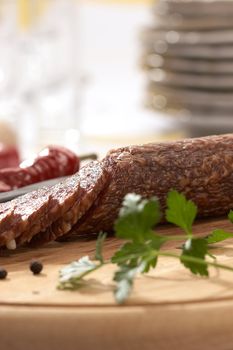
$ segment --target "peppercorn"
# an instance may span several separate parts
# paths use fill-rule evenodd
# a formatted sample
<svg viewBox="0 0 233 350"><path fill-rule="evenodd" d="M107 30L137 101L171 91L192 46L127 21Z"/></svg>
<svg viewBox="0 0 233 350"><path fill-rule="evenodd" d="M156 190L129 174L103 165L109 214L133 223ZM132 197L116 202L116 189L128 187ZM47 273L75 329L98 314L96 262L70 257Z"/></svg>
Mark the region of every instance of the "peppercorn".
<svg viewBox="0 0 233 350"><path fill-rule="evenodd" d="M30 269L34 275L40 274L41 270L42 272L43 267L42 263L38 261L32 261L30 264Z"/></svg>
<svg viewBox="0 0 233 350"><path fill-rule="evenodd" d="M5 279L6 278L8 273L7 273L6 269L2 268L0 268L0 279Z"/></svg>

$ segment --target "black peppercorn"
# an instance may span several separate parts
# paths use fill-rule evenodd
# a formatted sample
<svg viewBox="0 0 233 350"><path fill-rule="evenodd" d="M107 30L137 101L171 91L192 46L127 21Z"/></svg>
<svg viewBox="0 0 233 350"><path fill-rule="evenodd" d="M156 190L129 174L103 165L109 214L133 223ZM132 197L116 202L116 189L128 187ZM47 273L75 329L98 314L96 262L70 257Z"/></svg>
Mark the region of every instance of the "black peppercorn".
<svg viewBox="0 0 233 350"><path fill-rule="evenodd" d="M0 268L0 279L5 279L6 278L8 273L7 273L6 269L2 268Z"/></svg>
<svg viewBox="0 0 233 350"><path fill-rule="evenodd" d="M40 274L41 270L42 272L43 267L42 263L38 261L32 261L30 264L30 269L34 275Z"/></svg>

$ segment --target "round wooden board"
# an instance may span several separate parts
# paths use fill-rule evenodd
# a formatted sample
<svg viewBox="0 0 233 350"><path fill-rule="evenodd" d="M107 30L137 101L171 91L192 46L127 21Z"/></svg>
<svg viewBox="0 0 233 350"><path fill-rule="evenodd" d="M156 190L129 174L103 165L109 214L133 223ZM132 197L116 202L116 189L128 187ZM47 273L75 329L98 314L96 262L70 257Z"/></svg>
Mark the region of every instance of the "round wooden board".
<svg viewBox="0 0 233 350"><path fill-rule="evenodd" d="M108 266L92 275L92 286L83 288L74 292L57 290L58 272L62 266L85 255L93 256L96 241L83 238L75 242L63 243L55 243L36 250L20 250L15 252L9 257L1 257L0 262L8 269L9 275L8 279L0 282L0 315L1 325L0 330L2 349L27 349L29 344L33 345L33 349L93 349L153 349L168 349L175 347L182 349L231 349L233 338L232 332L233 310L233 275L229 272L212 270L210 279L194 277L177 262L168 258L161 258L157 269L147 276L139 277L136 282L132 295L125 306L117 306L113 297L112 266ZM214 228L224 228L230 230L232 225L224 220L212 220L199 222L195 227L196 234L207 234ZM214 252L218 257L218 262L233 265L233 239L223 246L219 245ZM28 267L31 259L37 259L42 261L44 265L43 273L38 276L33 276ZM110 236L105 243L105 254L107 259L122 242ZM164 234L179 233L176 229L164 226L159 231ZM174 251L178 252L175 247L170 246Z"/></svg>

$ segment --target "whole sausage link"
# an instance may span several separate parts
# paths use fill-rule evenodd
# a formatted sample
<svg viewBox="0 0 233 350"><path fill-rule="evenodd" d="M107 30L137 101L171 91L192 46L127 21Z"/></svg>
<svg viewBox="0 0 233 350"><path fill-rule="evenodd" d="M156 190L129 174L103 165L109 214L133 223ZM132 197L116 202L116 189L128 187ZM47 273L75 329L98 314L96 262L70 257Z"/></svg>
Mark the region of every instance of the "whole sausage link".
<svg viewBox="0 0 233 350"><path fill-rule="evenodd" d="M160 201L163 211L166 206L166 198L168 193L171 189L175 189L185 194L186 197L192 200L198 205L198 217L226 215L233 206L233 134L229 135L215 136L194 139L190 139L174 142L158 143L139 146L133 146L111 151L103 161L111 177L110 184L103 194L95 202L89 211L76 226L73 231L79 233L83 233L98 232L102 230L110 231L117 216L124 197L127 193L137 193L144 197L157 196Z"/></svg>

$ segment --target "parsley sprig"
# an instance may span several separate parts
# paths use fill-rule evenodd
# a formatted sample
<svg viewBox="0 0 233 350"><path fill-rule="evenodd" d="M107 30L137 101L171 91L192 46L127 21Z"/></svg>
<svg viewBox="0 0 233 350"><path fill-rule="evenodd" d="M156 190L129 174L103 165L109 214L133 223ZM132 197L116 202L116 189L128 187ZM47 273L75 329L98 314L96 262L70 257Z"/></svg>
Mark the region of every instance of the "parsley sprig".
<svg viewBox="0 0 233 350"><path fill-rule="evenodd" d="M106 238L106 233L100 233L97 239L95 257L94 261L90 260L88 256L83 257L77 261L72 263L61 270L60 275L58 288L74 290L89 283L85 277L103 266L110 263L116 265L117 269L113 277L115 284L114 295L117 302L121 304L125 302L132 290L135 278L140 274L144 274L155 268L159 257L164 256L179 260L183 266L193 274L208 277L209 273L209 267L213 267L233 271L233 267L223 265L218 263L216 257L212 255L211 250L213 244L223 241L229 238L233 238L233 233L227 232L222 229L217 229L212 232L206 237L196 237L193 233L192 227L197 215L197 206L191 201L186 199L184 195L174 191L170 191L167 198L167 208L165 213L166 221L179 227L185 233L182 235L163 236L155 232L155 226L160 222L161 216L159 201L155 196L147 200L136 194L129 194L125 196L118 218L115 223L115 234L117 238L122 239L126 241L114 254L110 260L105 261L103 255L103 245ZM176 240L182 242L181 253L177 254L172 251L161 249L165 243L172 240ZM233 211L230 211L228 218L233 223Z"/></svg>

